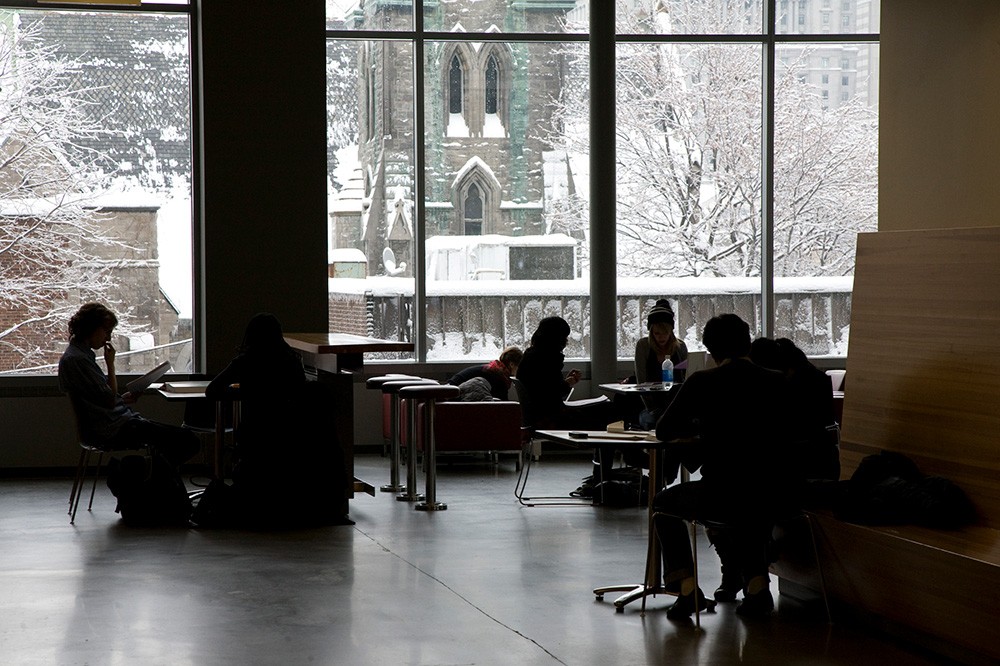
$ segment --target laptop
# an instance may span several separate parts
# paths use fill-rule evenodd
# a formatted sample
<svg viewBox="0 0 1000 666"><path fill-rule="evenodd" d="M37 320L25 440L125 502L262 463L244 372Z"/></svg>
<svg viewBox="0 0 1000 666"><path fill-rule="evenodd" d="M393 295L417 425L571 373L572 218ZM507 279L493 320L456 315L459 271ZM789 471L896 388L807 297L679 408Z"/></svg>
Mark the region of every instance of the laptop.
<svg viewBox="0 0 1000 666"><path fill-rule="evenodd" d="M148 372L127 384L126 388L128 393L135 395L140 394L153 383L162 378L171 367L170 361L164 361Z"/></svg>
<svg viewBox="0 0 1000 666"><path fill-rule="evenodd" d="M682 382L692 374L707 367L707 352L703 351L693 351L688 353L688 358L675 366L675 381Z"/></svg>

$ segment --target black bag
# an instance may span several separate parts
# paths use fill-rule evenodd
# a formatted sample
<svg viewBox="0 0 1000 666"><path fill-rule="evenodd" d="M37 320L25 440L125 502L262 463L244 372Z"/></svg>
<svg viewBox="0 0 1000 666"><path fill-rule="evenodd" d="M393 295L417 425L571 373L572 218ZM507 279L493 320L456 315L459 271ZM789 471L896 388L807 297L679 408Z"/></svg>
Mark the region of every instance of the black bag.
<svg viewBox="0 0 1000 666"><path fill-rule="evenodd" d="M167 461L159 456L128 455L120 459L112 458L108 465L107 486L119 501L115 511L120 513L124 522L130 525L144 526L178 524L186 524L190 517L192 508L183 480Z"/></svg>
<svg viewBox="0 0 1000 666"><path fill-rule="evenodd" d="M837 517L848 522L873 525L891 525L914 524L937 528L954 529L975 522L976 509L961 488L949 480L941 477L923 475L910 458L898 453L885 451L864 458L847 484L836 510Z"/></svg>
<svg viewBox="0 0 1000 666"><path fill-rule="evenodd" d="M240 521L238 495L237 490L220 479L213 479L205 489L192 512L191 520L199 527L229 527L237 525Z"/></svg>

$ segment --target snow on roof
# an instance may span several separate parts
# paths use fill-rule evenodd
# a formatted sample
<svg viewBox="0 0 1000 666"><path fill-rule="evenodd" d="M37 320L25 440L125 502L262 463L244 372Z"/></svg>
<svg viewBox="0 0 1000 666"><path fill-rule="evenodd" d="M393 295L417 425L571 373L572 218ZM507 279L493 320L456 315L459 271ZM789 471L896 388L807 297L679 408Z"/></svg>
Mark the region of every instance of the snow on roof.
<svg viewBox="0 0 1000 666"><path fill-rule="evenodd" d="M494 171L478 156L472 156L466 163L457 173L452 183L458 184L468 172L477 167L483 170L494 183L499 183Z"/></svg>
<svg viewBox="0 0 1000 666"><path fill-rule="evenodd" d="M540 201L520 202L516 202L504 200L500 204L500 210L511 209L538 209L540 210L544 208L544 204Z"/></svg>
<svg viewBox="0 0 1000 666"><path fill-rule="evenodd" d="M543 151L543 175L545 200L550 201L567 198L572 188L574 192L584 200L589 200L589 163L587 155L561 150Z"/></svg>
<svg viewBox="0 0 1000 666"><path fill-rule="evenodd" d="M69 205L78 205L86 209L141 209L158 210L161 205L160 198L148 192L136 191L134 192L114 192L95 195L76 195L76 199L62 199L58 200L39 197L0 200L0 215L10 217L19 217L23 216L42 217L49 215L58 208L65 208Z"/></svg>
<svg viewBox="0 0 1000 666"><path fill-rule="evenodd" d="M339 248L328 251L329 263L342 262L367 263L367 259L365 255L360 249L354 248Z"/></svg>

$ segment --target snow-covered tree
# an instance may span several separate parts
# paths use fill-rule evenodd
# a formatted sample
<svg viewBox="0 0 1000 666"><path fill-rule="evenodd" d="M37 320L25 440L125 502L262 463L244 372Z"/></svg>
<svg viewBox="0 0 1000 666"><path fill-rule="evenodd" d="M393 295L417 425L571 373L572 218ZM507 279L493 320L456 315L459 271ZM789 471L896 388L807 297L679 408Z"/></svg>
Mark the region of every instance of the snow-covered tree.
<svg viewBox="0 0 1000 666"><path fill-rule="evenodd" d="M721 43L622 43L618 49L617 114L619 273L624 276L754 276L760 272L761 216L761 48L755 44ZM798 62L785 63L776 80L774 209L775 267L778 275L844 275L853 269L853 244L857 232L875 227L877 115L857 100L826 109L817 90L798 77L809 48L797 49ZM631 33L728 34L751 32L761 23L754 3L728 4L705 0L619 0L618 30ZM585 132L566 132L566 150L585 154L587 138ZM568 128L578 127L579 105L564 103L561 108Z"/></svg>
<svg viewBox="0 0 1000 666"><path fill-rule="evenodd" d="M53 48L40 42L37 26L21 26L15 16L0 24L0 366L5 369L28 366L51 358L51 352L63 346L69 314L84 300L101 299L115 307L112 265L102 259L102 250L119 243L102 231L100 216L91 202L106 176L98 166L104 155L83 145L85 141L95 139L102 130L86 115L87 91L73 84L76 63L56 56Z"/></svg>

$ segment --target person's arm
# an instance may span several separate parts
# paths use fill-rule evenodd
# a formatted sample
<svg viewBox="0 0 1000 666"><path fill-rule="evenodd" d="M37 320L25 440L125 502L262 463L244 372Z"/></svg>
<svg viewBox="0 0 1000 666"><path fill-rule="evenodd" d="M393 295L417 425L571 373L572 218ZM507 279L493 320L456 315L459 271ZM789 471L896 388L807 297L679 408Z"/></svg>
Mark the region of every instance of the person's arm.
<svg viewBox="0 0 1000 666"><path fill-rule="evenodd" d="M116 388L117 380L112 381L110 377L103 372L96 361L91 357L86 357L81 354L60 360L59 369L60 387L75 398L97 406L111 408L115 406L117 398ZM112 352L111 368L113 373L114 361Z"/></svg>
<svg viewBox="0 0 1000 666"><path fill-rule="evenodd" d="M680 385L676 395L656 425L656 438L662 441L674 443L670 446L671 456L680 462L691 472L701 467L701 445L698 438L700 434L696 409L699 402L700 382L697 380Z"/></svg>
<svg viewBox="0 0 1000 666"><path fill-rule="evenodd" d="M116 350L110 342L107 342L103 349L103 355L107 370L107 383L110 389L110 394L107 400L107 406L110 408L114 407L118 393L118 383L115 365ZM135 402L138 396L133 396L131 393L127 392L121 396L124 401L130 404Z"/></svg>
<svg viewBox="0 0 1000 666"><path fill-rule="evenodd" d="M223 398L232 384L240 382L240 357L237 357L211 381L206 389L206 397L212 400L219 400Z"/></svg>

